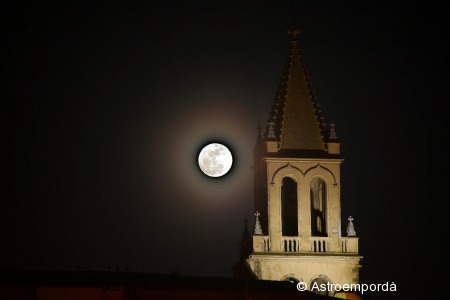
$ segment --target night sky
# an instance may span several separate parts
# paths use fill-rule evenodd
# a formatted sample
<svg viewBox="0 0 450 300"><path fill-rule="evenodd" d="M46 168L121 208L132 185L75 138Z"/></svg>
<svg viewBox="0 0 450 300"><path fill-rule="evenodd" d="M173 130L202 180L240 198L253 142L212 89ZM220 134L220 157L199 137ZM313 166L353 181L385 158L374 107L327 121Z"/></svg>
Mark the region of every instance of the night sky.
<svg viewBox="0 0 450 300"><path fill-rule="evenodd" d="M230 277L232 266L239 257L239 243L247 217L253 227L253 191L252 154L258 126L266 123L289 51L289 38L287 31L294 21L300 29L300 49L325 121L335 123L343 158L341 181L342 224L344 229L349 215L353 215L362 257L361 282L373 283L395 282L399 290L425 286L424 270L432 269L423 257L430 252L430 236L440 229L434 222L444 200L431 197L430 191L441 192L446 183L436 158L445 152L436 144L444 132L446 113L436 107L443 102L442 86L449 85L443 77L447 55L443 48L445 36L439 7L400 1L297 1L293 13L291 1L168 1L159 3L107 1L86 5L66 1L1 4L2 30L2 98L3 129L2 148L6 149L0 224L1 232L0 269L86 270L121 270L155 273ZM200 173L196 161L201 145L212 140L223 141L232 149L235 159L232 172L222 179L210 180ZM378 296L397 298L399 294L382 294Z"/></svg>

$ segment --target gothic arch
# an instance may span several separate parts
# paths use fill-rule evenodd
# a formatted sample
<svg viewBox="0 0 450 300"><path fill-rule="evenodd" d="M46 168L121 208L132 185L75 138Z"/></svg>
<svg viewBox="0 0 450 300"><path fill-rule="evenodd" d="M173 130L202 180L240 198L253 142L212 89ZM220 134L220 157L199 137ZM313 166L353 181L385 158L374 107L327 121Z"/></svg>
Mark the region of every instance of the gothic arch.
<svg viewBox="0 0 450 300"><path fill-rule="evenodd" d="M331 172L328 168L324 167L319 163L317 165L310 168L306 170L304 174L306 180L310 181L313 177L318 176L322 177L328 185L333 184L331 185L336 186L337 184L336 178L332 171Z"/></svg>
<svg viewBox="0 0 450 300"><path fill-rule="evenodd" d="M279 203L274 205L276 206L279 214L279 225L281 236L299 236L299 219L300 213L299 208L300 198L300 188L301 184L305 184L304 175L300 169L287 162L285 165L278 168L274 173L271 180L271 186L275 191L274 201Z"/></svg>
<svg viewBox="0 0 450 300"><path fill-rule="evenodd" d="M329 235L329 229L330 214L332 211L328 209L333 206L331 202L339 191L335 189L338 185L335 177L331 170L323 166L319 162L316 165L310 168L305 171L305 179L308 183L310 190L309 202L310 210L310 221L311 235L314 236L325 237ZM317 190L322 183L322 187L321 192Z"/></svg>
<svg viewBox="0 0 450 300"><path fill-rule="evenodd" d="M277 169L272 176L270 184L273 186L273 185L280 184L284 177L288 176L298 183L300 182L300 180L304 178L304 173L298 168L294 166L289 163L287 163L287 164Z"/></svg>

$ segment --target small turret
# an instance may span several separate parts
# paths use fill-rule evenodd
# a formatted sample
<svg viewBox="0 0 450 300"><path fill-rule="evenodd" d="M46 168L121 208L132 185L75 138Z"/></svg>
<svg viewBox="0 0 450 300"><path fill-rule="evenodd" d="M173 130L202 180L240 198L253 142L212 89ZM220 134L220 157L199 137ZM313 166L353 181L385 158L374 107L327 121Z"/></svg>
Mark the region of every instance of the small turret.
<svg viewBox="0 0 450 300"><path fill-rule="evenodd" d="M267 128L266 143L266 151L269 153L274 153L278 152L279 149L278 148L279 143L276 137L274 127L274 122L268 122Z"/></svg>
<svg viewBox="0 0 450 300"><path fill-rule="evenodd" d="M336 124L332 123L330 125L330 131L327 144L328 154L335 155L339 155L340 153L340 143L336 134L335 125Z"/></svg>

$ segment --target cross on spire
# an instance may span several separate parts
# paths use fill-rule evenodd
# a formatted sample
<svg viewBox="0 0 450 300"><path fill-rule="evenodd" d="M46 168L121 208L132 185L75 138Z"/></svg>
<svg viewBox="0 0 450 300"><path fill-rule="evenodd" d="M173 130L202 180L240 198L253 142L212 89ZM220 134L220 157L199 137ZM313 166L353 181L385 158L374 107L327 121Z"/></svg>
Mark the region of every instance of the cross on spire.
<svg viewBox="0 0 450 300"><path fill-rule="evenodd" d="M258 125L257 129L258 131L258 138L261 138L262 136L262 129L261 125Z"/></svg>
<svg viewBox="0 0 450 300"><path fill-rule="evenodd" d="M348 220L349 222L347 228L347 236L356 236L356 232L354 228L354 225L352 221L354 220L352 216L349 216Z"/></svg>
<svg viewBox="0 0 450 300"><path fill-rule="evenodd" d="M250 234L248 228L248 220L246 217L243 222L245 223L243 232L241 241L246 241L250 236Z"/></svg>
<svg viewBox="0 0 450 300"><path fill-rule="evenodd" d="M255 222L254 235L263 235L262 229L261 226L259 219L260 214L257 210L254 214L256 218Z"/></svg>

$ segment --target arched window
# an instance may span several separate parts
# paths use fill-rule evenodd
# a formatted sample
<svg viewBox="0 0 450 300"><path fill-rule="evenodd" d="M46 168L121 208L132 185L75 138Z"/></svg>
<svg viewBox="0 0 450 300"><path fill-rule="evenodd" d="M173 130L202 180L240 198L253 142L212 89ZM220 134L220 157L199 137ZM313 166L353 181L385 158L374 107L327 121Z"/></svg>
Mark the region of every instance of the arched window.
<svg viewBox="0 0 450 300"><path fill-rule="evenodd" d="M311 283L309 287L310 291L315 293L321 295L331 296L333 293L333 291L329 290L329 288L327 284L328 281L324 279L319 277L320 278L315 278Z"/></svg>
<svg viewBox="0 0 450 300"><path fill-rule="evenodd" d="M327 196L326 184L320 177L316 177L311 180L310 190L311 210L311 236L327 236L326 227L326 208Z"/></svg>
<svg viewBox="0 0 450 300"><path fill-rule="evenodd" d="M297 183L293 179L288 177L284 177L282 181L281 194L281 203L282 231L282 236L298 236L298 216Z"/></svg>

